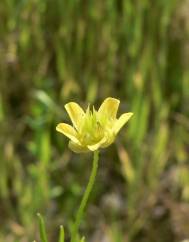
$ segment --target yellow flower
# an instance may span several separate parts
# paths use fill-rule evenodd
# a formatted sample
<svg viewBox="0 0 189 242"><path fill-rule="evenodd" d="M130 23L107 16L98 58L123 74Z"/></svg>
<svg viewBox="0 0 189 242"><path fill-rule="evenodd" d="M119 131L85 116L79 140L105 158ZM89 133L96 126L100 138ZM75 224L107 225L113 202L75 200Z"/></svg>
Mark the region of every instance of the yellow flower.
<svg viewBox="0 0 189 242"><path fill-rule="evenodd" d="M85 113L83 110L77 103L73 102L68 103L64 106L71 119L73 126L65 123L61 123L57 125L56 130L66 136L70 139L69 146L70 149L75 152L78 153L93 151L97 150L100 148L104 148L108 146L114 142L116 136L119 131L123 126L130 118L134 114L130 112L122 114L118 119L116 118L118 109L120 102L118 99L112 98L110 97L105 99L98 110L97 112L94 107L91 111L89 105Z"/></svg>

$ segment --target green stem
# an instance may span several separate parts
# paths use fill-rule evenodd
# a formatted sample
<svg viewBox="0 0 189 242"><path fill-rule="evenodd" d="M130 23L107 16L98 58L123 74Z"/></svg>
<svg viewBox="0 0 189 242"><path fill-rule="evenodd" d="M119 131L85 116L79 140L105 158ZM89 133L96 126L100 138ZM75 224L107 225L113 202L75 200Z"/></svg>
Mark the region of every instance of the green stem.
<svg viewBox="0 0 189 242"><path fill-rule="evenodd" d="M92 190L95 180L96 175L97 173L98 165L99 155L99 151L97 150L98 151L94 151L93 161L93 165L92 168L90 178L83 196L78 210L76 215L76 219L74 224L73 229L72 235L71 242L76 242L76 240L78 232L79 226L81 222L83 216L84 210L87 204L89 197L90 194Z"/></svg>

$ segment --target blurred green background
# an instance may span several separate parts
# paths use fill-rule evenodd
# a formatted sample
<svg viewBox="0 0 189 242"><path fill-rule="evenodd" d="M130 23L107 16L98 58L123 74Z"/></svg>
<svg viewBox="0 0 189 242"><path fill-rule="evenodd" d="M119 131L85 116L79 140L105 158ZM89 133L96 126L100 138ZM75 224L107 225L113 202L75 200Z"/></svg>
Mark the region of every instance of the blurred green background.
<svg viewBox="0 0 189 242"><path fill-rule="evenodd" d="M0 157L0 242L28 242L38 238L36 212L42 213L47 224L50 241L56 241L59 225L64 224L68 241L69 241L69 230L91 169L92 154L78 155L73 153L67 148L68 139L55 131L56 124L63 121L70 122L64 108L65 102L76 101L86 108L88 103L94 103L97 107L108 95L121 99L120 113L131 111L135 114L120 134L115 144L101 152L100 164L97 179L84 222L81 227L81 233L85 235L88 242L180 242L189 237L189 116L189 0L183 0L63 0L0 0Z"/></svg>

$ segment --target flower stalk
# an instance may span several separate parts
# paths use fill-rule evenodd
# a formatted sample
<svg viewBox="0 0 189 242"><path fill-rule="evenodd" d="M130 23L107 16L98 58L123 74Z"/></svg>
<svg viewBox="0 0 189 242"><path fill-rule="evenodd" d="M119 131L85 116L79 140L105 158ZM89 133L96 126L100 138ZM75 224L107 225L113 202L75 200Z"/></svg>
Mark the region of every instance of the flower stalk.
<svg viewBox="0 0 189 242"><path fill-rule="evenodd" d="M89 180L85 191L83 196L78 210L76 216L75 222L73 226L72 236L71 238L71 242L75 242L77 241L78 231L80 225L84 212L85 209L94 184L98 168L99 155L99 151L97 149L93 154L93 163L91 172Z"/></svg>

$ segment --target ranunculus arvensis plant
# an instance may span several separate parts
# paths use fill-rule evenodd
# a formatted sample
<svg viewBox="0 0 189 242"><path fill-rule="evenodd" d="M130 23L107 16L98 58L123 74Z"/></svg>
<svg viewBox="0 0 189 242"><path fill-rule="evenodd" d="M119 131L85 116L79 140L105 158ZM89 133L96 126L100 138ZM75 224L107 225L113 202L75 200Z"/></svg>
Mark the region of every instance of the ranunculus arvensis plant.
<svg viewBox="0 0 189 242"><path fill-rule="evenodd" d="M93 165L90 176L88 184L85 191L80 205L78 210L71 234L71 242L76 242L81 241L78 231L79 227L88 199L93 187L98 167L99 153L99 148L105 148L112 144L121 128L122 128L131 117L134 114L130 112L124 113L117 119L117 112L119 107L120 101L114 98L108 97L104 101L101 105L97 111L93 105L92 110L89 105L85 112L76 102L70 102L65 105L65 108L72 122L73 126L65 123L61 123L57 125L56 130L66 136L70 139L69 144L69 148L73 151L77 153L94 152Z"/></svg>

